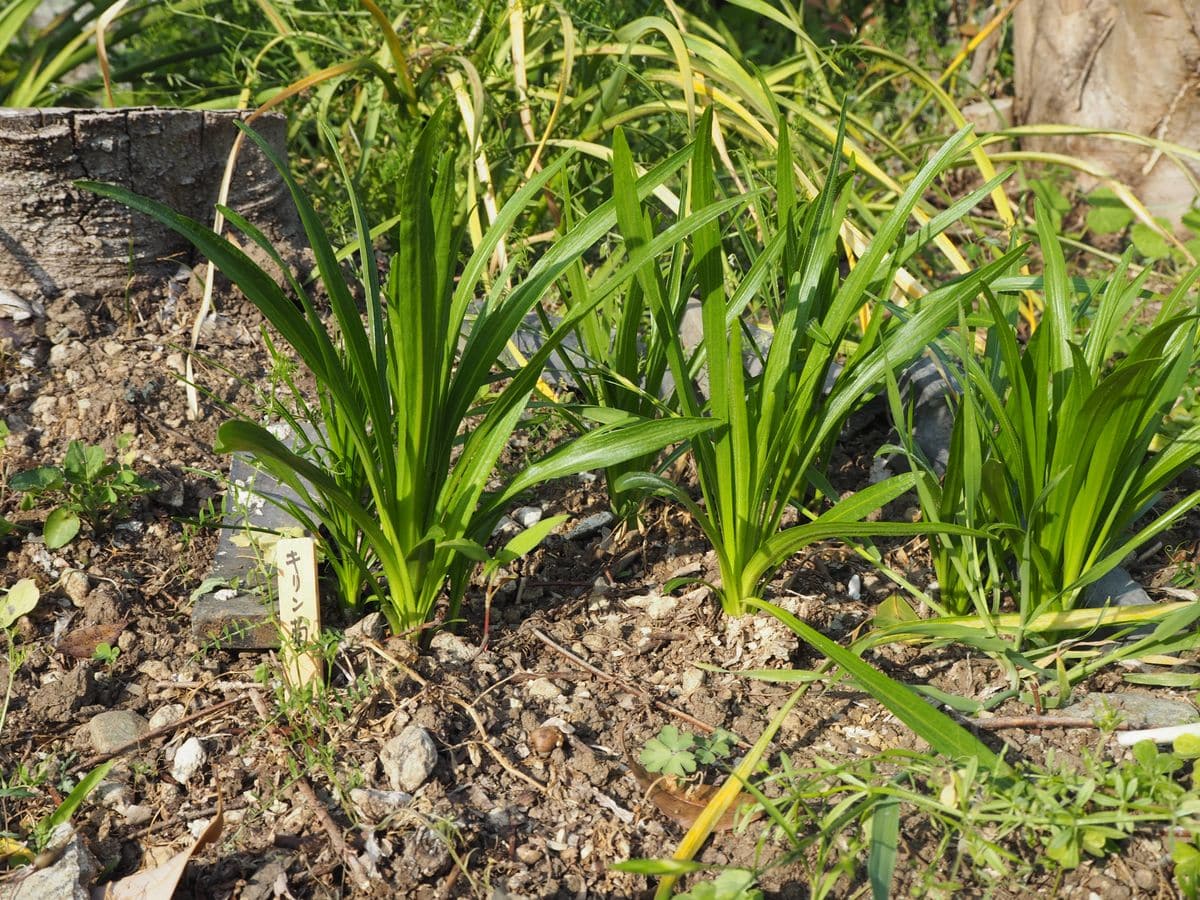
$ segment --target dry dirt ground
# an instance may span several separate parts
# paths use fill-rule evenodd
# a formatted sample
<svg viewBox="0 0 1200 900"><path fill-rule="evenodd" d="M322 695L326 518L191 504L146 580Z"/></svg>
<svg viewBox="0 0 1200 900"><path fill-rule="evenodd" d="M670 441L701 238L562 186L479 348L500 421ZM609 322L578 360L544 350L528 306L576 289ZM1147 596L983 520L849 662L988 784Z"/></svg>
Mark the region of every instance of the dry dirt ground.
<svg viewBox="0 0 1200 900"><path fill-rule="evenodd" d="M61 298L34 331L9 329L0 406L12 432L2 463L7 474L61 459L68 439L100 442L111 452L118 432L135 434L136 468L161 488L137 504L129 521L54 551L19 533L3 541L4 582L33 577L43 592L39 608L16 626L16 640L30 655L15 674L0 760L7 785L33 780L32 796L0 795L4 830L24 834L61 800L63 788L101 760L94 719L101 712L125 709L159 728L128 750L74 820L107 882L163 860L183 847L220 806L225 830L190 865L177 896L245 898L362 896L633 897L646 895L648 880L610 869L617 860L670 855L683 832L689 807L633 771L640 746L666 724L694 732L719 726L752 743L787 696L787 687L696 667L697 661L730 669L815 668L821 660L768 617L723 618L703 589L664 600L660 585L676 574L712 575L713 564L697 530L677 510L651 506L644 531L606 540L607 529L574 541L554 534L496 599L489 644L480 652L481 588L471 590L462 629L437 635L425 653L362 624L341 643L330 667L331 688L321 703L289 704L256 677L274 657L197 645L189 630L190 599L211 559L217 533L194 523L220 504L222 460L210 450L223 413L211 399L200 421L187 421L178 375L193 304L146 294L108 305ZM816 684L789 716L775 744L799 765L817 758L844 761L921 743L852 683ZM1146 831L1113 856L1062 874L1034 866L1029 874L992 880L966 870L963 895L1095 897L1174 896L1162 832ZM892 589L847 552L829 545L796 558L774 583L774 599L837 640L845 640ZM231 298L204 330L201 382L219 401L251 409L269 368L255 311ZM997 683L998 672L983 659L945 648L897 650L871 658L892 673L976 697ZM919 892L952 864L926 819L905 814L894 895ZM701 857L709 863L750 865L779 856L784 844L760 822L716 835ZM1052 746L1069 757L1100 740L1096 731L1037 728L985 733L984 740L1039 761ZM395 793L408 776L386 761L385 745L414 724L432 736L437 761L408 799ZM568 528L605 508L601 482L575 479L534 498L545 514L570 513ZM850 439L838 462L839 487L861 485L885 426L879 423ZM761 884L770 896L807 897L815 859L811 855L766 873ZM1171 574L1165 550L1143 560L1136 573L1153 588ZM862 865L836 882L831 896L863 896ZM204 758L190 774L176 766L179 750L194 737ZM21 512L8 492L0 512L31 525L46 511ZM1163 546L1195 545L1195 516ZM99 637L121 650L111 663L89 658ZM1125 691L1118 676L1103 672L1087 688ZM919 568L919 541L897 548ZM67 596L66 570L86 570L86 585L74 576ZM860 600L848 597L854 575L863 579Z"/></svg>

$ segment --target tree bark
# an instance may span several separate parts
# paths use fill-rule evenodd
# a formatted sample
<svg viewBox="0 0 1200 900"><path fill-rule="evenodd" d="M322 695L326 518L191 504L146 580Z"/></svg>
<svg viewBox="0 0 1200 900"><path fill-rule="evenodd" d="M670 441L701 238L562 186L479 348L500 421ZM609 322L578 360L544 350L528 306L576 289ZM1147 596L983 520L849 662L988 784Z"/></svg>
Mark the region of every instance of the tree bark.
<svg viewBox="0 0 1200 900"><path fill-rule="evenodd" d="M1200 0L1027 0L1014 11L1014 83L1016 119L1023 124L1056 123L1132 132L1195 148L1200 144ZM1152 211L1176 223L1196 197L1194 185L1174 162L1143 147L1097 137L1069 136L1025 139L1026 148L1064 153L1089 160L1131 186ZM1200 175L1200 168L1192 163L1192 171Z"/></svg>
<svg viewBox="0 0 1200 900"><path fill-rule="evenodd" d="M0 286L28 301L45 301L69 290L100 298L120 297L134 285L162 279L198 261L191 245L174 232L124 206L74 187L73 180L85 178L117 183L209 225L240 113L150 108L112 110L52 109L0 109ZM299 244L297 216L278 173L253 142L244 140L232 184L228 202L287 251ZM258 118L253 125L286 160L286 119L277 115Z"/></svg>

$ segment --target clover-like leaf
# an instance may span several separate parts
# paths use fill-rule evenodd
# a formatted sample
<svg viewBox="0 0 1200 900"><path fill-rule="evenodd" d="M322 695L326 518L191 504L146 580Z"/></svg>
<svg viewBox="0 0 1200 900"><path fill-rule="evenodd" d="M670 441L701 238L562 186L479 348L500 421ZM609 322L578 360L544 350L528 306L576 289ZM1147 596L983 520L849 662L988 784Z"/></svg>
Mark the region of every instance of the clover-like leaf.
<svg viewBox="0 0 1200 900"><path fill-rule="evenodd" d="M697 767L696 756L690 751L695 742L694 735L679 732L675 726L667 725L662 728L657 737L650 739L645 745L639 757L639 761L648 771L683 777L695 771Z"/></svg>
<svg viewBox="0 0 1200 900"><path fill-rule="evenodd" d="M105 467L105 455L103 447L88 445L80 441L75 440L70 442L64 460L64 466L68 480L75 483L84 484L94 481L102 474Z"/></svg>
<svg viewBox="0 0 1200 900"><path fill-rule="evenodd" d="M699 738L696 742L695 758L700 764L711 765L730 756L734 745L737 739L733 733L718 727L711 735Z"/></svg>
<svg viewBox="0 0 1200 900"><path fill-rule="evenodd" d="M1186 897L1196 897L1200 892L1200 850L1193 844L1180 840L1176 840L1171 849L1171 857L1175 864L1174 872L1176 883L1182 895Z"/></svg>
<svg viewBox="0 0 1200 900"><path fill-rule="evenodd" d="M1170 246L1166 240L1159 232L1142 222L1137 222L1132 227L1130 236L1133 244L1139 254L1146 259L1152 260L1164 258L1170 255Z"/></svg>

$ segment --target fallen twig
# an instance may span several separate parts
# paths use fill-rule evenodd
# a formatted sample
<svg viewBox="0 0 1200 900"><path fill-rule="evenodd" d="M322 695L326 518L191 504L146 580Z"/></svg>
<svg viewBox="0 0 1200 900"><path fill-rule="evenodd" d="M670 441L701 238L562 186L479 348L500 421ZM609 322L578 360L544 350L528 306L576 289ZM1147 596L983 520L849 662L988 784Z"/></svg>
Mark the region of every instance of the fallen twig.
<svg viewBox="0 0 1200 900"><path fill-rule="evenodd" d="M539 629L533 628L532 633L547 646L574 664L601 679L619 686L625 691L646 701L658 709L710 734L716 731L716 727L662 702L647 692L630 684L623 679L599 669L560 645ZM749 748L750 744L738 737L735 742L741 747Z"/></svg>
<svg viewBox="0 0 1200 900"><path fill-rule="evenodd" d="M481 746L507 771L543 794L547 793L546 785L514 766L504 756L490 741L484 724L472 704L448 692L442 692L445 698L465 709L473 721L482 739L474 742ZM418 684L423 688L428 688L429 683L424 677L373 641L365 641L364 645Z"/></svg>
<svg viewBox="0 0 1200 900"><path fill-rule="evenodd" d="M252 681L228 680L220 680L198 681L194 680L176 681L168 679L159 679L154 682L155 687L162 688L178 688L182 690L190 690L194 689L227 691L232 690L260 690L264 687L263 683Z"/></svg>
<svg viewBox="0 0 1200 900"><path fill-rule="evenodd" d="M231 807L222 807L218 804L212 805L182 813L177 816L161 818L127 835L122 839L128 842L135 842L168 827L182 822L186 825L196 821L208 820L219 812L229 813L240 812L250 808L250 804L246 803Z"/></svg>
<svg viewBox="0 0 1200 900"><path fill-rule="evenodd" d="M341 831L325 806L320 800L305 776L301 775L294 783L309 804L330 841L335 852L343 861L360 890L370 892L372 883L370 878L356 854L346 842Z"/></svg>
<svg viewBox="0 0 1200 900"><path fill-rule="evenodd" d="M72 774L92 769L101 764L135 749L139 749L150 742L173 733L181 728L194 723L215 713L236 705L247 699L253 692L212 705L152 731L109 752L85 760L68 770Z"/></svg>
<svg viewBox="0 0 1200 900"><path fill-rule="evenodd" d="M494 747L489 739L484 725L478 713L470 704L458 697L447 693L445 698L462 707L472 719L481 736L481 740L473 742L481 746L508 772L528 784L536 790L543 794L548 794L547 786L533 777L523 772L510 763L498 749Z"/></svg>

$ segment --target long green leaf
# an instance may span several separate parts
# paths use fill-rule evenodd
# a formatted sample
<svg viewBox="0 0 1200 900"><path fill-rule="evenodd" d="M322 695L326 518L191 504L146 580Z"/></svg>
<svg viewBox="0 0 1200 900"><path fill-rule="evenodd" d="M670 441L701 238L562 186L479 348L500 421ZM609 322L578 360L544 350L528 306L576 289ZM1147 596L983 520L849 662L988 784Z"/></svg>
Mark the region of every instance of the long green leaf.
<svg viewBox="0 0 1200 900"><path fill-rule="evenodd" d="M889 678L788 612L759 598L749 598L749 604L773 615L795 632L798 637L841 667L868 693L895 715L940 754L951 760L974 758L988 768L1001 767L1001 761L989 748L951 718L930 706L908 687Z"/></svg>
<svg viewBox="0 0 1200 900"><path fill-rule="evenodd" d="M899 800L893 796L887 796L877 802L872 809L868 863L868 874L873 900L887 900L891 895L891 885L898 856L900 811Z"/></svg>
<svg viewBox="0 0 1200 900"><path fill-rule="evenodd" d="M602 427L591 431L564 444L522 470L493 503L500 505L506 503L514 496L540 483L590 470L603 468L660 450L670 444L692 439L719 426L714 420L673 417Z"/></svg>

